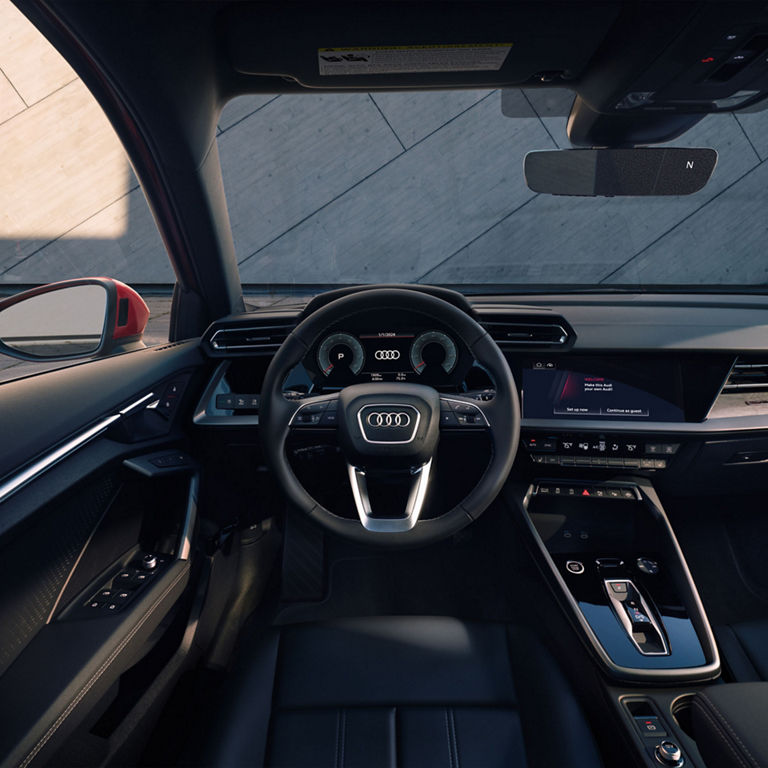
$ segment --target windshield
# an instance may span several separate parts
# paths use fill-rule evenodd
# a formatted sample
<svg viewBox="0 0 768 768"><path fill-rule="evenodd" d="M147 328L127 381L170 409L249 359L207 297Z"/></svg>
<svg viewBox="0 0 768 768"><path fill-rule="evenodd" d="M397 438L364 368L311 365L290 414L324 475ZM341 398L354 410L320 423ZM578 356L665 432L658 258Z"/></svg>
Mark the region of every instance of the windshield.
<svg viewBox="0 0 768 768"><path fill-rule="evenodd" d="M768 280L768 259L765 255L765 197L768 186L768 113L709 115L670 146L714 148L720 156L712 178L700 192L684 197L583 198L536 194L527 188L523 174L524 156L532 150L569 149L565 115L548 116L535 97L517 91L516 117L503 115L501 90L464 90L436 92L249 96L230 101L220 119L218 140L231 222L242 283L280 290L313 291L336 285L385 282L426 283L459 287L463 292L523 290L683 288L701 290L764 286Z"/></svg>

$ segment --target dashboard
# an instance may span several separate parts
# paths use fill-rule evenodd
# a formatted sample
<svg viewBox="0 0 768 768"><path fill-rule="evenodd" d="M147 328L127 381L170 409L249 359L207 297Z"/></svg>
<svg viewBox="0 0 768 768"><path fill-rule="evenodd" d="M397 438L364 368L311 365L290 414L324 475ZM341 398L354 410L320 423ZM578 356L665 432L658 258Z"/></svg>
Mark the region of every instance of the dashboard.
<svg viewBox="0 0 768 768"><path fill-rule="evenodd" d="M486 297L472 300L472 312L501 347L517 383L522 404L522 446L517 463L533 471L555 473L626 469L671 479L691 472L688 482L715 486L725 475L746 487L768 459L768 301L763 297L734 296L720 297L627 295L594 297ZM417 313L400 312L389 316L371 309L324 330L285 385L295 396L335 391L350 384L376 381L426 383L440 391L492 397L492 382L475 363L468 347L453 329ZM204 348L219 364L196 411L195 422L200 425L239 426L257 424L260 383L272 354L301 317L301 307L267 310L215 323L203 339ZM216 345L215 336L230 332L237 343ZM755 371L765 375L743 384L742 374L755 377Z"/></svg>

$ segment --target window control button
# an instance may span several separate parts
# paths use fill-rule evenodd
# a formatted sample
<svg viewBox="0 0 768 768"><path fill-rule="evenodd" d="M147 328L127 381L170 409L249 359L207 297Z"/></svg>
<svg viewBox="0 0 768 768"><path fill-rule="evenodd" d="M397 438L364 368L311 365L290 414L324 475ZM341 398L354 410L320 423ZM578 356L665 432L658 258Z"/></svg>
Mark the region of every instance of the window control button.
<svg viewBox="0 0 768 768"><path fill-rule="evenodd" d="M113 602L124 603L131 597L131 592L124 590L115 593L113 597Z"/></svg>
<svg viewBox="0 0 768 768"><path fill-rule="evenodd" d="M109 589L104 589L100 591L97 596L97 599L104 600L111 597L113 594L113 590Z"/></svg>
<svg viewBox="0 0 768 768"><path fill-rule="evenodd" d="M103 602L103 608L104 612L109 613L116 613L120 608L122 604L117 601L110 601Z"/></svg>
<svg viewBox="0 0 768 768"><path fill-rule="evenodd" d="M131 583L135 574L135 569L126 569L117 574L117 575L114 579L114 585L119 587L119 585L123 584L127 584Z"/></svg>
<svg viewBox="0 0 768 768"><path fill-rule="evenodd" d="M643 736L648 737L663 737L667 735L658 717L654 716L646 717L638 716L634 718L637 726Z"/></svg>
<svg viewBox="0 0 768 768"><path fill-rule="evenodd" d="M96 610L100 608L104 604L99 600L94 599L87 602L86 607L90 610Z"/></svg>

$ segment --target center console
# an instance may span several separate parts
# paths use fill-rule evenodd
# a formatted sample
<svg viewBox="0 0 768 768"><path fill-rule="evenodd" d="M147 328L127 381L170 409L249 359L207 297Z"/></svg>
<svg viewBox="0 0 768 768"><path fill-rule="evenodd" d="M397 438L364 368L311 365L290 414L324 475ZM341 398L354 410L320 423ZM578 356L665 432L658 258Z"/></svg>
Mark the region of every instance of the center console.
<svg viewBox="0 0 768 768"><path fill-rule="evenodd" d="M530 485L524 500L526 519L536 543L568 609L613 677L626 680L703 680L716 676L720 666L714 639L684 559L655 492L647 480L630 479L586 483L540 478Z"/></svg>
<svg viewBox="0 0 768 768"><path fill-rule="evenodd" d="M693 766L702 765L696 746L685 730L685 704L698 686L719 676L720 663L715 641L696 589L671 526L649 479L617 473L612 479L587 481L542 474L526 486L508 492L514 494L537 560L558 599L605 672L609 696L647 765Z"/></svg>

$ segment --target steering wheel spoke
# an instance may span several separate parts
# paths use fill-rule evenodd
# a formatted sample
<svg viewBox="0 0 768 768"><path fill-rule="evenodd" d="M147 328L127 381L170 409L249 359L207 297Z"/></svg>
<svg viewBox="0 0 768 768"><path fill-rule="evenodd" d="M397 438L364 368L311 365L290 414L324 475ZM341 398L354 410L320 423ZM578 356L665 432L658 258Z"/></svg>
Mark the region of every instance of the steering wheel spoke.
<svg viewBox="0 0 768 768"><path fill-rule="evenodd" d="M332 394L305 398L295 401L296 407L289 421L289 428L337 428L339 419L338 404L338 395Z"/></svg>
<svg viewBox="0 0 768 768"><path fill-rule="evenodd" d="M429 485L432 459L407 471L407 480L410 484L404 512L398 516L385 516L378 514L372 508L369 490L369 480L375 480L364 469L348 464L348 472L356 508L361 523L367 530L377 533L395 533L408 531L416 525L422 510ZM404 476L403 472L391 472L378 472L379 480L386 478L391 480L395 475Z"/></svg>

